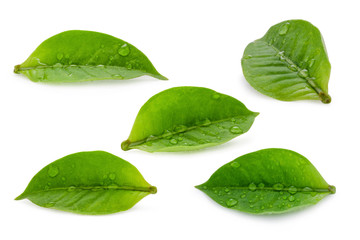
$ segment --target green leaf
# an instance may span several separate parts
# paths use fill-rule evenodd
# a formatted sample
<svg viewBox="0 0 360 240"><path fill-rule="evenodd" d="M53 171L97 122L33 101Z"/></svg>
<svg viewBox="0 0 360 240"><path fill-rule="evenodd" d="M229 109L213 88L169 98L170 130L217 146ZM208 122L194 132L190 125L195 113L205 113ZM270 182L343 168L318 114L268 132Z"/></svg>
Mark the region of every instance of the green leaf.
<svg viewBox="0 0 360 240"><path fill-rule="evenodd" d="M144 197L151 193L156 193L156 187L152 186L146 182L138 170L128 162L107 152L99 151L92 152L82 152L69 155L62 158L51 163L38 172L33 178L25 190L16 200L27 199L40 206L50 208L82 214L88 214L92 215L113 213L126 210L133 206Z"/></svg>
<svg viewBox="0 0 360 240"><path fill-rule="evenodd" d="M132 45L124 41L109 35L101 33L89 31L72 30L60 33L44 41L30 56L25 62L19 65L15 66L14 72L23 74L31 80L35 82L74 82L109 79L130 79L145 75L148 75L163 80L168 80L164 76L160 75L146 56L142 52Z"/></svg>
<svg viewBox="0 0 360 240"><path fill-rule="evenodd" d="M284 149L265 149L244 155L226 164L220 168L212 175L208 181L203 184L195 187L204 192L216 202L225 207L245 212L256 214L277 214L297 210L307 206L315 204L329 194L334 194L336 190L334 186L328 185L327 183L313 165L303 156L295 152Z"/></svg>
<svg viewBox="0 0 360 240"><path fill-rule="evenodd" d="M250 111L241 102L234 98L227 95L216 92L210 89L198 87L176 87L164 91L157 94L148 100L139 111L128 139L122 143L122 150L138 149L150 152L170 152L195 150L221 144L248 131L258 113Z"/></svg>
<svg viewBox="0 0 360 240"><path fill-rule="evenodd" d="M277 99L285 101L304 100L320 100L324 103L330 103L331 99L328 93L328 83L330 75L331 66L327 54L326 48L323 39L319 30L309 22L301 20L291 20L282 22L271 27L263 37L251 43L246 48L242 60L242 66L244 75L246 79L255 89L264 94Z"/></svg>

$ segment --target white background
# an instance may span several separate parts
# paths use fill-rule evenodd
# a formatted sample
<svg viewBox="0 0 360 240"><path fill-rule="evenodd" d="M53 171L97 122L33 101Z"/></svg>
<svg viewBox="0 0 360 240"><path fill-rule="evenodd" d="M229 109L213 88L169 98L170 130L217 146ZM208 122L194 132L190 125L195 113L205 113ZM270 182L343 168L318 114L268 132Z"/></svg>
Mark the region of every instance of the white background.
<svg viewBox="0 0 360 240"><path fill-rule="evenodd" d="M357 1L267 1L157 1L153 0L137 1L18 1L1 1L0 88L0 159L1 163L0 174L1 193L0 202L0 239L220 239L337 239L341 238L358 239L359 198L359 109L359 8L355 5ZM121 141L127 138L139 108L153 95L168 88L182 85L208 87L239 99L251 110L260 112L249 132L223 145L195 152L177 153L148 153L137 150L124 152L120 148ZM237 157L250 152L269 147L287 148L301 153L311 161L327 181L337 187L337 193L326 198L316 205L299 212L276 216L255 216L221 207L193 186L205 182L216 169ZM46 165L59 158L72 153L92 150L104 150L126 159L137 167L149 183L158 187L158 193L145 198L129 211L103 216L85 216L38 207L27 200L17 201L12 200L23 191L33 176ZM240 62L244 48L250 42L263 36L270 26L287 19L305 19L317 26L323 34L332 66L329 90L333 100L329 105L314 101L282 102L260 94L250 86L243 77ZM155 66L170 81L161 81L148 77L123 81L104 81L56 85L36 83L13 73L13 66L24 61L41 42L55 34L72 29L91 30L110 34L133 44L146 54Z"/></svg>

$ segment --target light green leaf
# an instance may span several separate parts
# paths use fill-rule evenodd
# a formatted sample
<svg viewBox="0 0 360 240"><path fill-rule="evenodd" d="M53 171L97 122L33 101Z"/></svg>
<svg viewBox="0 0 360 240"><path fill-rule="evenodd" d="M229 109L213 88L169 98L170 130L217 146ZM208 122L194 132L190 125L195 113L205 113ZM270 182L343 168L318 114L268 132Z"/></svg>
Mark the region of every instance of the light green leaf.
<svg viewBox="0 0 360 240"><path fill-rule="evenodd" d="M334 186L328 185L327 183L313 165L303 156L295 152L284 149L265 149L244 155L226 164L220 168L212 175L208 181L203 184L195 187L204 192L216 202L225 207L245 212L256 214L274 214L287 212L297 210L307 206L315 204L329 194L334 194L336 190Z"/></svg>
<svg viewBox="0 0 360 240"><path fill-rule="evenodd" d="M99 151L92 152L83 152L72 154L51 163L38 172L33 178L25 190L16 200L27 199L40 206L50 208L82 214L89 214L93 215L102 214L108 214L126 210L130 208L147 195L151 193L156 193L156 187L152 186L146 182L138 170L128 162L107 152Z"/></svg>
<svg viewBox="0 0 360 240"><path fill-rule="evenodd" d="M224 143L248 131L258 113L253 112L247 109L241 102L234 98L227 95L216 92L210 89L198 87L176 87L164 91L157 94L148 100L139 111L128 139L122 143L122 150L138 149L150 152L164 152L187 151L194 150L217 145Z"/></svg>
<svg viewBox="0 0 360 240"><path fill-rule="evenodd" d="M264 94L277 99L285 101L304 100L320 100L324 103L330 103L331 99L328 93L328 83L330 75L331 66L328 57L324 41L319 30L309 22L301 20L291 20L282 22L271 27L265 35L265 36L251 43L246 48L242 60L242 66L244 75L246 79L255 89Z"/></svg>
<svg viewBox="0 0 360 240"><path fill-rule="evenodd" d="M30 56L25 62L19 65L15 66L14 72L23 74L31 80L35 82L74 82L109 79L129 79L147 75L163 80L167 80L164 76L160 75L146 56L142 52L132 45L122 40L106 34L91 31L71 30L56 35L44 41Z"/></svg>

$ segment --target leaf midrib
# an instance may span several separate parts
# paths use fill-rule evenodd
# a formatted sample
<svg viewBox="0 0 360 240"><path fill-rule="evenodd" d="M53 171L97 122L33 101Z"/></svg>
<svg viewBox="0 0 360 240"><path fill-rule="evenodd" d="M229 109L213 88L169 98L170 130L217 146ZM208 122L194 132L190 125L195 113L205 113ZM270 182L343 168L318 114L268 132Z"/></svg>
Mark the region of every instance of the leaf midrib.
<svg viewBox="0 0 360 240"><path fill-rule="evenodd" d="M307 193L313 193L311 192L318 193L325 193L327 192L332 193L334 192L330 189L334 186L329 185L328 188L312 188L311 187L312 191L305 190L305 191L302 189L306 187L296 187L297 189L296 193L300 192ZM251 191L249 188L249 186L230 187L226 186L206 186L209 188L220 188L224 189L226 188L232 190L246 190ZM275 189L272 187L265 187L261 188L257 188L253 191L266 191L264 190L270 191L268 190L276 192L288 191L292 190L288 187L285 187L280 190ZM202 186L196 186L202 190L200 187Z"/></svg>
<svg viewBox="0 0 360 240"><path fill-rule="evenodd" d="M97 186L74 186L64 187L50 188L45 190L35 191L18 196L15 200L20 200L26 198L31 195L46 192L56 191L60 191L74 192L78 190L83 190L95 192L102 191L114 190L121 191L121 190L126 191L148 192L152 194L156 193L157 189L153 186L145 187L123 186L105 186L99 185ZM69 188L72 188L71 191L69 191Z"/></svg>
<svg viewBox="0 0 360 240"><path fill-rule="evenodd" d="M172 132L168 134L158 136L154 136L151 140L148 141L145 139L134 142L127 140L123 142L126 143L126 148L122 150L127 150L131 149L132 146L135 146L140 145L146 142L150 142L154 141L175 135L181 133L188 132L197 128L206 127L211 125L216 124L227 121L231 120L233 118L240 118L244 116L235 116L224 119L222 119L215 121L210 121L212 122L208 125L204 125L204 124L187 127L186 130L177 132ZM254 113L257 115L258 115L258 113ZM239 135L240 135L244 133L240 133Z"/></svg>
<svg viewBox="0 0 360 240"><path fill-rule="evenodd" d="M322 90L314 81L311 77L305 77L298 75L300 78L304 79L309 86L317 93L320 98L322 102L326 103L330 103L331 99L329 95ZM298 72L299 72L304 69L302 69L289 58L284 54L285 61L287 65L287 66L294 65L297 71ZM260 39L259 41L263 41L264 42L274 49L277 53L278 54L281 52L283 52L272 44L264 40Z"/></svg>
<svg viewBox="0 0 360 240"><path fill-rule="evenodd" d="M125 67L116 65L104 65L100 64L96 65L77 65L72 64L70 65L63 65L59 66L51 65L42 66L26 67L20 67L20 65L15 66L15 73L17 73L20 71L24 71L36 69L40 69L55 68L74 68L78 67L78 68L82 67L97 68L103 69L104 68L109 67L113 67L126 69L130 71L135 69L130 69L130 70ZM143 70L137 69L134 70L142 71Z"/></svg>

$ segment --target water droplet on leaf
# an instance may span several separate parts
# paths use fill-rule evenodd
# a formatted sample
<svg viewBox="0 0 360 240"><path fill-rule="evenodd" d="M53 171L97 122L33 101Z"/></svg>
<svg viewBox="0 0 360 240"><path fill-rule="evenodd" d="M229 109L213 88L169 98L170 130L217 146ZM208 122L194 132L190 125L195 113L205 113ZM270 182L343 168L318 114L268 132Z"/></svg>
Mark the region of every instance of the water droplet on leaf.
<svg viewBox="0 0 360 240"><path fill-rule="evenodd" d="M220 98L220 94L215 93L215 94L212 95L212 98L216 100Z"/></svg>
<svg viewBox="0 0 360 240"><path fill-rule="evenodd" d="M290 196L289 196L288 200L291 202L295 201L295 197L292 195Z"/></svg>
<svg viewBox="0 0 360 240"><path fill-rule="evenodd" d="M119 56L120 55L124 57L128 55L129 55L130 51L130 50L129 46L125 43L118 49Z"/></svg>
<svg viewBox="0 0 360 240"><path fill-rule="evenodd" d="M282 25L279 30L279 35L281 35L281 36L286 34L288 31L290 24L291 23L286 23Z"/></svg>
<svg viewBox="0 0 360 240"><path fill-rule="evenodd" d="M231 198L226 201L226 205L229 207L233 207L234 206L239 202L235 199Z"/></svg>
<svg viewBox="0 0 360 240"><path fill-rule="evenodd" d="M240 164L237 162L235 161L230 164L232 166L230 167L236 168L240 167Z"/></svg>
<svg viewBox="0 0 360 240"><path fill-rule="evenodd" d="M230 128L230 132L234 134L239 134L243 132L241 128L237 126L234 126Z"/></svg>
<svg viewBox="0 0 360 240"><path fill-rule="evenodd" d="M278 184L274 184L273 187L275 190L279 191L283 189L285 187L280 183L276 183Z"/></svg>
<svg viewBox="0 0 360 240"><path fill-rule="evenodd" d="M116 174L114 173L110 173L109 176L110 181L111 180L115 180L116 176Z"/></svg>
<svg viewBox="0 0 360 240"><path fill-rule="evenodd" d="M297 192L297 188L294 186L290 186L288 190L289 193L291 194L295 194Z"/></svg>
<svg viewBox="0 0 360 240"><path fill-rule="evenodd" d="M303 78L309 77L308 76L308 70L306 69L302 69L302 70L298 72L298 75Z"/></svg>
<svg viewBox="0 0 360 240"><path fill-rule="evenodd" d="M257 188L255 183L250 183L248 187L249 187L249 190L253 191L257 190L255 189Z"/></svg>
<svg viewBox="0 0 360 240"><path fill-rule="evenodd" d="M173 138L173 139L170 140L170 143L175 145L176 144L179 142L177 140Z"/></svg>
<svg viewBox="0 0 360 240"><path fill-rule="evenodd" d="M58 53L57 55L57 59L60 60L62 59L64 55L62 54L64 53Z"/></svg>
<svg viewBox="0 0 360 240"><path fill-rule="evenodd" d="M50 167L49 165L48 174L50 177L56 177L58 175L59 171L58 167L54 166L51 165Z"/></svg>

